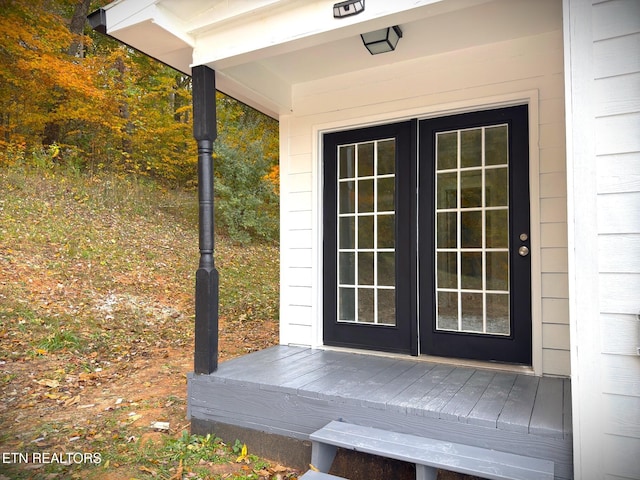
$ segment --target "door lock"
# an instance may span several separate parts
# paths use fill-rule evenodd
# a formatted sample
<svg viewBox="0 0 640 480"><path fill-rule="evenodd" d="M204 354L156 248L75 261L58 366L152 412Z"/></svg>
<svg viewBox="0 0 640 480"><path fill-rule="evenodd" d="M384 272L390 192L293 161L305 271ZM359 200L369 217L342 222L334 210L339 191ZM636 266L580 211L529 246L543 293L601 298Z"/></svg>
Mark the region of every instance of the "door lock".
<svg viewBox="0 0 640 480"><path fill-rule="evenodd" d="M523 257L527 256L529 254L529 250L527 246L520 246L518 250L519 255Z"/></svg>

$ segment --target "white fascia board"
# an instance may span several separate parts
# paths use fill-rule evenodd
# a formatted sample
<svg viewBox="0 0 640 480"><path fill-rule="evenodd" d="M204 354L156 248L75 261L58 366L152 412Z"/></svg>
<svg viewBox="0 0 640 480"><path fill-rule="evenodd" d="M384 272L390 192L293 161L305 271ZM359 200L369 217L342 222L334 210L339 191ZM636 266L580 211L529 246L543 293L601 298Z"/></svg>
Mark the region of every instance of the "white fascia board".
<svg viewBox="0 0 640 480"><path fill-rule="evenodd" d="M483 3L489 0L462 0L453 2L444 0L366 0L365 10L360 14L340 19L333 18L333 8L334 0L304 0L275 4L270 8L264 8L226 22L214 23L207 27L200 27L188 33L196 39L193 59L194 65L208 65L216 69L222 69L248 62L286 53L345 38L369 31L414 20L421 17L433 15L479 3Z"/></svg>
<svg viewBox="0 0 640 480"><path fill-rule="evenodd" d="M192 56L192 51L195 43L193 38L185 33L186 27L181 21L157 5L155 0L134 1L119 1L108 5L105 9L107 24L107 34L189 75Z"/></svg>

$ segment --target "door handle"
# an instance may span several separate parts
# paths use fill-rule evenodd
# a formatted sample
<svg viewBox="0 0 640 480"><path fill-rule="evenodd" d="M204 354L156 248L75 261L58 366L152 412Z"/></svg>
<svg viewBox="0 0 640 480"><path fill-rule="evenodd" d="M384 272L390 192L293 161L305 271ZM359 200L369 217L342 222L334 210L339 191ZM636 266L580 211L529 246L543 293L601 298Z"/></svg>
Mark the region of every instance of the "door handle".
<svg viewBox="0 0 640 480"><path fill-rule="evenodd" d="M527 256L529 254L529 250L527 246L520 246L518 250L519 255L523 257Z"/></svg>

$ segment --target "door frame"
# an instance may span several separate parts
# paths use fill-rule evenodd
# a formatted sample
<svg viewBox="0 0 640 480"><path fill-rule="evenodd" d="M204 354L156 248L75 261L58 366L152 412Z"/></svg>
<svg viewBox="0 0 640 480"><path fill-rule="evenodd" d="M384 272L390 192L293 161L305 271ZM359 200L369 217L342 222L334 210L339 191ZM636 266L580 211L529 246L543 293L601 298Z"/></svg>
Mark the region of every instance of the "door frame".
<svg viewBox="0 0 640 480"><path fill-rule="evenodd" d="M311 125L313 161L312 172L314 224L317 232L313 237L313 250L317 253L312 264L315 272L312 282L315 291L314 312L311 334L311 345L315 347L324 347L323 336L323 300L324 296L323 275L324 260L322 246L324 223L322 207L323 203L323 145L322 138L324 134L345 130L390 123L418 118L420 120L437 117L526 104L528 108L529 124L529 162L531 242L532 246L531 250L532 336L532 365L527 371L540 376L543 372L542 363L543 348L542 337L542 301L541 268L540 177L540 152L538 147L540 134L539 108L540 96L538 89L530 89L510 93L463 99L435 104L416 105L410 108L380 112L346 119L337 116L324 122ZM465 363L452 358L446 361L454 363ZM520 370L527 367L516 367Z"/></svg>

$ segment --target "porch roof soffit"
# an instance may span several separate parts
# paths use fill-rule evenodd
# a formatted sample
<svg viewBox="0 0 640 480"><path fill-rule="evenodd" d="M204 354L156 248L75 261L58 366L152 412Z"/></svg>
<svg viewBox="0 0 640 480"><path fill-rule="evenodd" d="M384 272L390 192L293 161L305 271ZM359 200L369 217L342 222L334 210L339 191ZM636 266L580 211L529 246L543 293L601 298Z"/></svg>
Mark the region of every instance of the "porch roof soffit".
<svg viewBox="0 0 640 480"><path fill-rule="evenodd" d="M411 44L404 39L392 55L370 56L360 41L359 34L393 25L399 25L414 36L427 30L443 33L440 17L460 14L461 33L473 23L474 8L490 3L498 17L507 15L505 8L512 0L366 0L365 10L361 14L341 19L332 18L334 0L116 0L104 8L107 34L189 75L193 66L206 65L216 71L216 85L218 89L275 118L292 110L292 87L297 84L424 56L467 46L479 40L468 35L448 35L446 40L426 42L421 38ZM553 4L554 0L540 0L533 9L526 7L527 2L516 1L527 22L513 22L511 29L521 35L537 11L541 11L539 3ZM497 41L497 34L488 26L482 42Z"/></svg>

